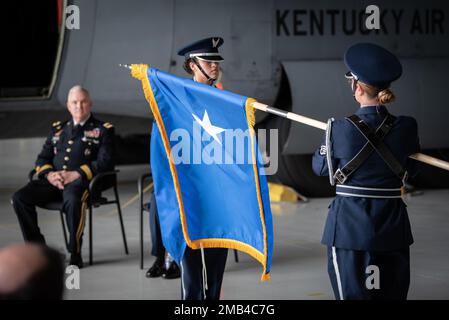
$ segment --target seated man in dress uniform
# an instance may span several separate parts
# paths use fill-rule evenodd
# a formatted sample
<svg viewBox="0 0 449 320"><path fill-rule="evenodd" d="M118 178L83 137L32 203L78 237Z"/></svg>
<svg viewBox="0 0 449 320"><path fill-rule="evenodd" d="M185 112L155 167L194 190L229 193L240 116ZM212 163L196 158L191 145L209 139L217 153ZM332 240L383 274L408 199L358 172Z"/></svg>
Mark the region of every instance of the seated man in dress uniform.
<svg viewBox="0 0 449 320"><path fill-rule="evenodd" d="M82 238L86 217L85 202L88 195L87 190L89 181L98 173L114 169L113 150L113 143L114 129L112 124L98 120L91 113L91 101L88 91L80 86L74 86L68 93L67 107L72 119L63 122L59 121L53 123L51 130L36 161L36 174L38 179L32 181L13 195L12 201L25 241L41 243L46 242L38 227L36 205L41 206L53 201L62 201L70 236L68 247L71 256L69 265L77 265L80 269L83 265L81 253Z"/></svg>

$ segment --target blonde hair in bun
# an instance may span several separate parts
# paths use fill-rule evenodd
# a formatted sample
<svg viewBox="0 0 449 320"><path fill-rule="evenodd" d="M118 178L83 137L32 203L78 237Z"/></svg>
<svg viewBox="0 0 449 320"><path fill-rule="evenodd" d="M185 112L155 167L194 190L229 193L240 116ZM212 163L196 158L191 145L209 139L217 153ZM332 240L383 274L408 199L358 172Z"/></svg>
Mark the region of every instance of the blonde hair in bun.
<svg viewBox="0 0 449 320"><path fill-rule="evenodd" d="M382 89L382 90L373 86L365 84L366 83L359 82L359 83L363 88L370 98L377 98L380 104L385 104L393 102L395 100L395 96L393 92L392 92L390 88Z"/></svg>
<svg viewBox="0 0 449 320"><path fill-rule="evenodd" d="M382 90L377 93L377 98L380 104L385 104L393 102L395 100L395 96L393 92L388 88Z"/></svg>

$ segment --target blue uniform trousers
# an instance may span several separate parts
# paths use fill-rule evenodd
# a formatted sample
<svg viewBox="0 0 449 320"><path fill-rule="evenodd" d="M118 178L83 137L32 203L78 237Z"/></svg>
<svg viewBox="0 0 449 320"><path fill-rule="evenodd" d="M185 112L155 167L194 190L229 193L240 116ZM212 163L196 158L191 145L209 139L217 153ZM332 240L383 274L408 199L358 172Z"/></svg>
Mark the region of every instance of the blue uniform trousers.
<svg viewBox="0 0 449 320"><path fill-rule="evenodd" d="M181 294L183 300L219 300L221 288L226 262L228 251L228 249L216 248L204 249L207 279L207 290L205 290L205 296L204 298L203 285L203 268L202 263L201 250L194 250L188 247L187 246L181 264Z"/></svg>
<svg viewBox="0 0 449 320"><path fill-rule="evenodd" d="M86 210L83 210L83 206L82 198L88 187L87 182L80 178L65 186L64 190L60 190L44 179L30 181L26 186L16 192L12 198L12 204L17 215L22 232L25 241L45 243L44 235L43 237L38 226L38 216L36 210L36 206L43 206L50 202L63 202L63 211L66 215L66 219L69 233L68 251L73 254L81 252L83 231L86 219Z"/></svg>
<svg viewBox="0 0 449 320"><path fill-rule="evenodd" d="M400 250L390 251L381 251L373 252L342 249L328 246L328 271L334 293L337 300L406 300L410 281L409 247ZM378 287L373 287L377 280Z"/></svg>
<svg viewBox="0 0 449 320"><path fill-rule="evenodd" d="M163 244L159 219L156 201L154 191L151 195L150 204L149 217L149 222L151 234L151 238L152 244L151 254L157 258L164 259L165 253L165 248Z"/></svg>

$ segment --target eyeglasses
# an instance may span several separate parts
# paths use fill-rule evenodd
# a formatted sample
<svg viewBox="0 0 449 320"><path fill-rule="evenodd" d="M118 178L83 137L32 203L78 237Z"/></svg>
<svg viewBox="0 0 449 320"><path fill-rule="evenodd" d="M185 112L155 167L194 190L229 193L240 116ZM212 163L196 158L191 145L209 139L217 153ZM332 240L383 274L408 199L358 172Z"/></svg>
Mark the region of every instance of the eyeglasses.
<svg viewBox="0 0 449 320"><path fill-rule="evenodd" d="M352 92L354 93L355 91L358 80L358 77L350 71L345 74L345 78L348 80L348 83L351 87Z"/></svg>
<svg viewBox="0 0 449 320"><path fill-rule="evenodd" d="M209 66L213 65L214 64L218 66L220 65L220 63L216 61L207 61L203 60L203 62Z"/></svg>
<svg viewBox="0 0 449 320"><path fill-rule="evenodd" d="M345 75L345 78L349 80L352 80L353 79L357 81L358 79L358 77L354 74L352 72L348 71Z"/></svg>

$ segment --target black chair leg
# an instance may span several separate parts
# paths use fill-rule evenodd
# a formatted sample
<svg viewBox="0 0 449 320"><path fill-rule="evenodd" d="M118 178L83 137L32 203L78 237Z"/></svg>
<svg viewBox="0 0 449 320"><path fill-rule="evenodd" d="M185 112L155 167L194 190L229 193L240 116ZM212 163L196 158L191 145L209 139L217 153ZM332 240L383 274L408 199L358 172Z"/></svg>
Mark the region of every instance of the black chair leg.
<svg viewBox="0 0 449 320"><path fill-rule="evenodd" d="M122 234L124 244L125 252L127 255L129 254L128 249L127 243L124 226L121 209L117 187L118 186L114 185L114 190L117 206L120 223Z"/></svg>
<svg viewBox="0 0 449 320"><path fill-rule="evenodd" d="M92 221L93 220L92 213L92 205L89 199L89 264L92 265L93 263L93 255L92 236L93 228Z"/></svg>
<svg viewBox="0 0 449 320"><path fill-rule="evenodd" d="M140 269L142 270L144 265L143 256L144 252L143 251L143 213L143 206L141 202L140 205L140 217L139 224L140 242Z"/></svg>
<svg viewBox="0 0 449 320"><path fill-rule="evenodd" d="M235 262L238 263L239 261L238 255L238 251L234 249L234 254Z"/></svg>
<svg viewBox="0 0 449 320"><path fill-rule="evenodd" d="M66 249L68 250L68 240L66 228L64 217L64 213L61 211L60 210L60 215L62 227L63 233L64 238L65 242Z"/></svg>

